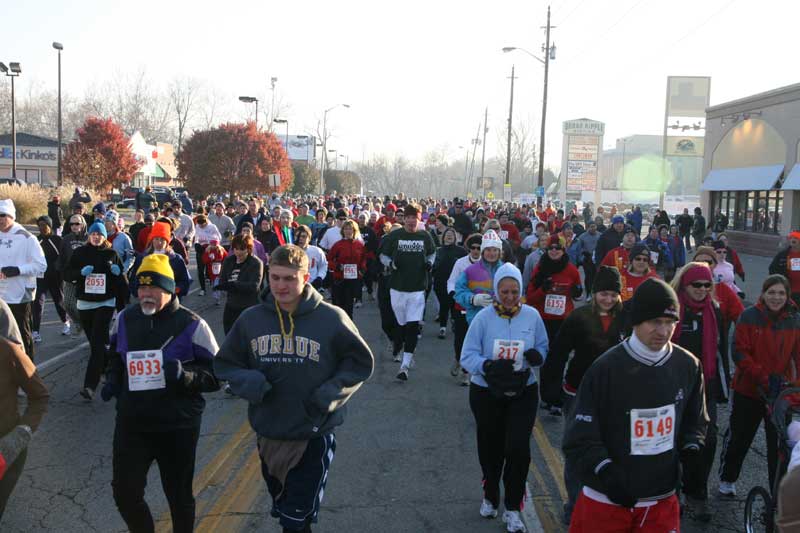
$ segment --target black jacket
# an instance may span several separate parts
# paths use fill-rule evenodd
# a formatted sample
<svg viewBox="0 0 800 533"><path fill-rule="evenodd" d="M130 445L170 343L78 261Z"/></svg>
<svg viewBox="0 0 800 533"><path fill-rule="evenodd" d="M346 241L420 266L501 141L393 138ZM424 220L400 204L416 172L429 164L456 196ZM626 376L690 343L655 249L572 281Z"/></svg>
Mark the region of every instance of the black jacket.
<svg viewBox="0 0 800 533"><path fill-rule="evenodd" d="M177 297L173 297L168 305L154 316L144 316L138 303L130 305L122 312L112 326L110 345L111 360L107 374L107 382L117 385L119 392L116 404L118 422L139 431L166 431L200 426L205 403L201 393L219 390L219 384L213 373L213 357L218 348L212 332L206 323L191 311L179 305ZM183 379L173 382L167 382L165 388L145 391L130 391L128 385L127 353L133 351L161 349L165 362L176 359L180 360L184 371Z"/></svg>
<svg viewBox="0 0 800 533"><path fill-rule="evenodd" d="M120 286L126 285L122 274L114 276L111 272L111 266L115 264L122 270L123 265L116 251L112 247L98 248L88 243L74 250L64 273L65 280L76 283L76 299L92 302L100 302L114 298L119 294ZM105 292L101 294L85 294L85 277L80 273L84 266L93 266L93 274L106 274L106 280Z"/></svg>
<svg viewBox="0 0 800 533"><path fill-rule="evenodd" d="M567 419L563 447L568 459L577 466L581 483L605 494L607 490L596 474L596 470L609 461L621 466L625 473L627 488L634 497L641 500L660 500L674 493L680 481L680 451L688 447L702 447L709 419L705 408L703 379L699 361L687 351L676 345L671 345L671 352L655 365L636 356L630 351L627 340L605 353L593 363L585 374L577 395L574 410ZM662 410L673 407L674 413L671 448L658 454L631 455L632 429L632 410Z"/></svg>
<svg viewBox="0 0 800 533"><path fill-rule="evenodd" d="M771 262L768 268L769 275L780 274L788 278L788 260L789 248L787 247L777 253Z"/></svg>
<svg viewBox="0 0 800 533"><path fill-rule="evenodd" d="M618 312L612 319L608 331L604 332L599 315L592 311L592 305L588 304L573 311L564 321L548 353L547 358L541 370L541 396L545 402L555 405L560 405L562 400L562 379L569 389L574 391L578 389L585 373L594 361L604 353L624 339L621 316ZM570 360L570 354L574 349L574 355ZM567 366L566 376L564 372L564 366Z"/></svg>
<svg viewBox="0 0 800 533"><path fill-rule="evenodd" d="M47 203L48 211L48 215L52 221L52 226L53 230L54 230L62 225L63 214L59 203L51 200Z"/></svg>
<svg viewBox="0 0 800 533"><path fill-rule="evenodd" d="M58 260L61 252L62 238L59 236L52 233L48 236L38 235L37 239L44 253L47 264L47 269L44 275L51 275L58 272Z"/></svg>
<svg viewBox="0 0 800 533"><path fill-rule="evenodd" d="M261 285L264 270L262 261L253 255L248 256L243 263L237 264L235 255L231 253L223 261L219 279L219 288L227 292L228 296L226 306L238 309L245 309L258 303L258 290Z"/></svg>
<svg viewBox="0 0 800 533"><path fill-rule="evenodd" d="M462 247L454 244L452 245L442 246L437 249L436 256L432 267L433 283L435 289L440 289L446 292L446 285L455 263L458 259L467 255L467 251Z"/></svg>
<svg viewBox="0 0 800 533"><path fill-rule="evenodd" d="M675 222L678 226L680 235L686 235L691 231L694 221L691 215L687 214L681 214L676 217Z"/></svg>
<svg viewBox="0 0 800 533"><path fill-rule="evenodd" d="M616 232L611 225L600 237L595 248L595 262L598 266L609 251L617 247L621 244L624 233L622 232Z"/></svg>

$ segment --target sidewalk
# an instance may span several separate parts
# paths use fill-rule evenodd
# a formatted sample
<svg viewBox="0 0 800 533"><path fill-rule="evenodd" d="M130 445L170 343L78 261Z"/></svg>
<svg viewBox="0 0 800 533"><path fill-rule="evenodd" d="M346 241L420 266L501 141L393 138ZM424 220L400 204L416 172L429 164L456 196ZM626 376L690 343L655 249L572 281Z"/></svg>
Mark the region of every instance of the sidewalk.
<svg viewBox="0 0 800 533"><path fill-rule="evenodd" d="M745 273L746 281L742 282L736 275L736 283L745 293L745 300L746 304L750 304L756 301L761 292L761 287L764 280L768 275L768 267L773 258L760 256L743 254L739 254Z"/></svg>

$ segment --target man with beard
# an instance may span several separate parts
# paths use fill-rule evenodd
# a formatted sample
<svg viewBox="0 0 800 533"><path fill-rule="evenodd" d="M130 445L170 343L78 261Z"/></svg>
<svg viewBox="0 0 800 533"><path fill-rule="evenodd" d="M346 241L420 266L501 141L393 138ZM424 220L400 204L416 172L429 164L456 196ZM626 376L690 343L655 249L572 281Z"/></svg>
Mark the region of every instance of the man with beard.
<svg viewBox="0 0 800 533"><path fill-rule="evenodd" d="M196 452L205 402L201 393L219 390L219 384L213 373L212 360L218 348L214 335L204 320L179 304L175 291L175 278L167 256L163 254L150 254L143 259L137 273L139 304L130 306L121 312L112 326L110 344L111 363L101 395L105 402L116 396L116 423L113 444L113 496L120 514L131 531L154 531L153 518L144 497L148 472L153 461L158 462L164 491L170 508L174 532L193 532L195 517L195 503L192 488Z"/></svg>

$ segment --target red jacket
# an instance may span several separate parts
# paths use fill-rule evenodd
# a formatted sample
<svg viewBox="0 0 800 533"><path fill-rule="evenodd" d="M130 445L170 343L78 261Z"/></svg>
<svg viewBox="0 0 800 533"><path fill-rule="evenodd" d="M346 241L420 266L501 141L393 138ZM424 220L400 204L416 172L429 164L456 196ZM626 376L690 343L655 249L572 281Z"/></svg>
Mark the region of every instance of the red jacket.
<svg viewBox="0 0 800 533"><path fill-rule="evenodd" d="M762 303L745 309L736 325L733 357L736 367L732 386L735 391L754 399L760 399L759 385L765 393L770 373L783 376L788 381L793 383L798 380L798 369L800 365L800 320L794 312L784 312L773 321Z"/></svg>
<svg viewBox="0 0 800 533"><path fill-rule="evenodd" d="M543 286L535 288L532 280L528 285L526 296L526 303L536 308L544 320L564 320L571 313L574 307L572 296L572 288L581 285L580 273L573 264L567 263L563 270L551 276L554 286L548 291L544 291ZM538 264L532 274L531 280L535 279L540 267Z"/></svg>
<svg viewBox="0 0 800 533"><path fill-rule="evenodd" d="M729 247L727 247L728 257L729 262L733 265L735 274L739 275L744 280L744 271L743 266L738 255L736 251Z"/></svg>
<svg viewBox="0 0 800 533"><path fill-rule="evenodd" d="M627 269L630 261L629 256L629 250L622 246L619 246L609 251L601 261L601 265L616 267L621 272Z"/></svg>
<svg viewBox="0 0 800 533"><path fill-rule="evenodd" d="M501 224L501 232L500 236L502 240L504 237L502 233L504 230L506 233L505 240L509 241L517 248L521 243L521 239L519 231L514 223L509 222L505 224Z"/></svg>
<svg viewBox="0 0 800 533"><path fill-rule="evenodd" d="M206 247L202 257L202 262L206 267L207 277L212 283L220 274L223 260L227 257L228 254L222 246L218 246L214 249L210 245ZM214 264L219 264L217 273L214 273Z"/></svg>
<svg viewBox="0 0 800 533"><path fill-rule="evenodd" d="M327 255L329 272L331 271L335 280L344 280L344 265L352 264L356 265L357 273L357 278L361 279L366 269L366 254L364 244L360 241L349 239L341 239L329 250Z"/></svg>
<svg viewBox="0 0 800 533"><path fill-rule="evenodd" d="M383 236L384 232L383 227L386 222L393 224L397 221L395 217L389 217L383 214L377 221L373 226L373 228L379 238Z"/></svg>
<svg viewBox="0 0 800 533"><path fill-rule="evenodd" d="M720 307L723 318L726 324L735 323L744 310L744 307L741 300L735 292L727 285L723 283L715 283L715 295Z"/></svg>

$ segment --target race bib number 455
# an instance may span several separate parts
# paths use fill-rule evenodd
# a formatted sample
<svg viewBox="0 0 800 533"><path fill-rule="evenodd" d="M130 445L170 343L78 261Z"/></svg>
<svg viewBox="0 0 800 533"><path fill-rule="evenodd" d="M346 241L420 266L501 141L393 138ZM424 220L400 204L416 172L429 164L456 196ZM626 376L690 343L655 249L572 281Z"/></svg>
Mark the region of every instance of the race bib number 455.
<svg viewBox="0 0 800 533"><path fill-rule="evenodd" d="M649 409L634 409L630 410L631 432L631 455L656 455L673 449L674 445L675 421L675 407L673 403L662 407Z"/></svg>
<svg viewBox="0 0 800 533"><path fill-rule="evenodd" d="M165 378L163 371L163 354L161 350L145 350L141 351L132 351L127 353L128 386L130 391L139 391L163 389L166 385Z"/></svg>

